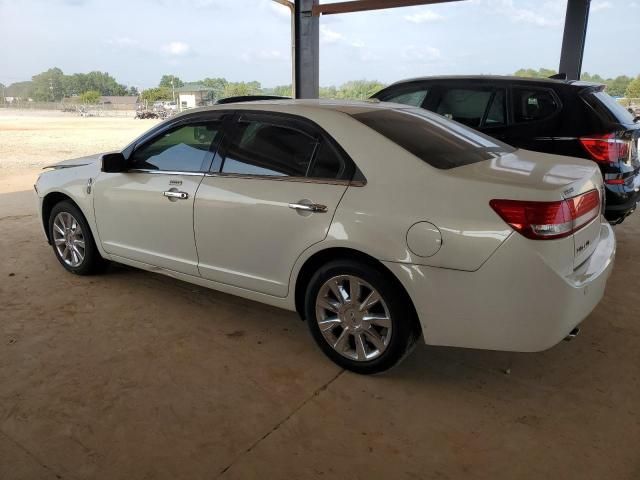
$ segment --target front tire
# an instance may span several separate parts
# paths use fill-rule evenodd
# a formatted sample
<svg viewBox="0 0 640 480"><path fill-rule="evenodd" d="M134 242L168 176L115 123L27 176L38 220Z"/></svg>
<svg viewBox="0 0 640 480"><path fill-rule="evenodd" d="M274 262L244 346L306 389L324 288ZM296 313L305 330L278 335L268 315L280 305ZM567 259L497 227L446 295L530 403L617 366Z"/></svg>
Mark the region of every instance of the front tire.
<svg viewBox="0 0 640 480"><path fill-rule="evenodd" d="M100 255L88 224L82 212L70 201L62 201L55 205L51 211L48 224L49 230L49 237L56 257L63 267L70 272L79 275L90 275L103 271L107 263Z"/></svg>
<svg viewBox="0 0 640 480"><path fill-rule="evenodd" d="M366 264L347 260L335 260L320 268L312 277L307 288L305 300L305 314L310 331L317 344L328 357L343 368L362 374L374 374L390 369L406 357L415 343L418 331L415 315L406 295L396 283L390 280L386 274Z"/></svg>

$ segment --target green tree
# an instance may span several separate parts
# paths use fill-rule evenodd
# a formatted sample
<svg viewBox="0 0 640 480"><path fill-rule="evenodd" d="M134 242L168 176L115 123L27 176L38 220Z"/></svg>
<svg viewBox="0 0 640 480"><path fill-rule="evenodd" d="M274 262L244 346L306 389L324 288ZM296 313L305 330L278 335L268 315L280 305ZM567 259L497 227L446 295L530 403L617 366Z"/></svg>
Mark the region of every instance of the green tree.
<svg viewBox="0 0 640 480"><path fill-rule="evenodd" d="M31 96L31 91L33 90L33 86L31 81L24 81L22 82L17 82L10 85L5 89L5 96L10 97L25 99L25 100Z"/></svg>
<svg viewBox="0 0 640 480"><path fill-rule="evenodd" d="M640 98L640 75L637 77L629 83L626 89L625 93L625 97L628 98Z"/></svg>
<svg viewBox="0 0 640 480"><path fill-rule="evenodd" d="M625 75L622 75L608 81L607 82L607 92L611 95L616 97L620 97L624 96L627 88L633 79Z"/></svg>
<svg viewBox="0 0 640 480"><path fill-rule="evenodd" d="M94 90L90 90L85 92L84 92L79 96L80 100L83 104L94 104L98 103L101 97L101 95L99 91Z"/></svg>
<svg viewBox="0 0 640 480"><path fill-rule="evenodd" d="M162 77L159 84L159 87L164 87L171 88L172 86L172 80L173 82L173 87L178 88L184 86L185 83L178 77L177 76L165 74Z"/></svg>
<svg viewBox="0 0 640 480"><path fill-rule="evenodd" d="M31 96L37 101L58 101L62 99L64 95L64 75L61 69L57 68L53 68L32 77L32 89Z"/></svg>
<svg viewBox="0 0 640 480"><path fill-rule="evenodd" d="M250 82L231 82L226 85L222 93L222 98L230 97L235 96L239 96L254 95L262 93L262 89L260 83L256 81Z"/></svg>
<svg viewBox="0 0 640 480"><path fill-rule="evenodd" d="M134 86L130 86L127 92L127 95L132 96L138 96L139 94L139 93L138 89Z"/></svg>
<svg viewBox="0 0 640 480"><path fill-rule="evenodd" d="M385 85L377 81L359 80L347 82L340 86L336 93L336 98L345 99L353 99L364 100L369 98L369 97L385 87Z"/></svg>
<svg viewBox="0 0 640 480"><path fill-rule="evenodd" d="M272 89L270 93L274 95L288 97L292 97L292 87L289 83L289 85L283 85L277 86Z"/></svg>
<svg viewBox="0 0 640 480"><path fill-rule="evenodd" d="M522 77L535 78L547 78L558 73L556 70L544 68L540 68L537 70L528 68L526 69L520 69L515 72L514 76Z"/></svg>
<svg viewBox="0 0 640 480"><path fill-rule="evenodd" d="M172 94L171 89L164 87L157 87L144 90L141 95L142 100L150 102L165 100L169 100L172 98Z"/></svg>
<svg viewBox="0 0 640 480"><path fill-rule="evenodd" d="M335 86L321 87L323 86L319 87L319 96L320 98L324 98L335 99L337 96L337 90Z"/></svg>
<svg viewBox="0 0 640 480"><path fill-rule="evenodd" d="M224 78L207 78L197 83L200 83L209 88L214 88L213 95L216 100L223 97L224 91L226 87L229 82Z"/></svg>

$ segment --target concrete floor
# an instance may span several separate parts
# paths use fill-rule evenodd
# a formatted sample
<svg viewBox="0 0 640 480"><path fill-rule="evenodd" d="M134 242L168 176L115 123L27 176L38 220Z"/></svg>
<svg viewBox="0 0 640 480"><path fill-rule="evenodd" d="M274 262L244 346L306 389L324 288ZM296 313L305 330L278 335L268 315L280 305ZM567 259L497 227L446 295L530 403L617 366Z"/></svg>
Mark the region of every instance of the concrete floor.
<svg viewBox="0 0 640 480"><path fill-rule="evenodd" d="M421 346L398 368L383 376L363 377L342 371L321 355L296 315L149 273L117 266L104 276L87 278L67 274L59 265L42 237L32 204L30 177L23 187L0 195L0 479L217 479L252 478L529 479L640 479L640 334L638 300L640 285L640 214L616 229L620 253L605 299L584 323L581 337L540 354L514 354Z"/></svg>

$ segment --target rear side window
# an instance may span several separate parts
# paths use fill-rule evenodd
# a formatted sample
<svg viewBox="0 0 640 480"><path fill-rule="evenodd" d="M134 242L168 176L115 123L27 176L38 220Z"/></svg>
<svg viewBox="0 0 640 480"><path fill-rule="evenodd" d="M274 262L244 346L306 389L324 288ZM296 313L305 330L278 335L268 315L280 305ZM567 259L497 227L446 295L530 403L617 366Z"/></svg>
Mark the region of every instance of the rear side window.
<svg viewBox="0 0 640 480"><path fill-rule="evenodd" d="M585 96L588 103L589 103L595 108L597 112L609 119L622 124L634 124L634 116L622 106L612 97L604 91L597 91L588 94Z"/></svg>
<svg viewBox="0 0 640 480"><path fill-rule="evenodd" d="M476 128L480 126L485 113L493 96L492 90L466 89L450 89L443 92L436 110L436 112L448 118L464 124L468 126Z"/></svg>
<svg viewBox="0 0 640 480"><path fill-rule="evenodd" d="M420 107L423 103L427 97L428 93L428 89L422 89L415 91L407 92L385 98L386 99L383 101L392 102L413 106Z"/></svg>
<svg viewBox="0 0 640 480"><path fill-rule="evenodd" d="M230 173L248 175L273 176L286 176L305 177L318 142L316 138L297 126L293 122L275 117L271 118L263 115L255 116L248 114L243 114L238 120L234 137L229 145L222 169L222 173Z"/></svg>
<svg viewBox="0 0 640 480"><path fill-rule="evenodd" d="M426 110L414 108L404 109L379 109L353 115L354 118L405 149L435 168L444 169L449 169L498 157L503 154L514 152L514 148L483 134L447 120Z"/></svg>
<svg viewBox="0 0 640 480"><path fill-rule="evenodd" d="M494 94L485 120L482 125L488 127L505 125L506 112L505 91L503 90L497 90Z"/></svg>
<svg viewBox="0 0 640 480"><path fill-rule="evenodd" d="M520 88L513 88L514 108L514 120L518 123L537 121L546 119L552 116L558 111L559 107L557 100L550 90L542 89Z"/></svg>

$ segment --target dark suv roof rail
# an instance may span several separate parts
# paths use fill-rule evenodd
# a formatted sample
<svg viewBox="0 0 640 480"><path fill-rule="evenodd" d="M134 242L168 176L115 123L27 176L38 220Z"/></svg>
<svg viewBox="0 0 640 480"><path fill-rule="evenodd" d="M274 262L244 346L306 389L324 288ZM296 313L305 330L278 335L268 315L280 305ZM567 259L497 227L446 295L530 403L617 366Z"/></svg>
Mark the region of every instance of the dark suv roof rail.
<svg viewBox="0 0 640 480"><path fill-rule="evenodd" d="M243 96L235 96L223 98L216 101L216 104L222 104L235 103L255 101L266 100L278 100L291 99L291 97L272 95L245 95Z"/></svg>

